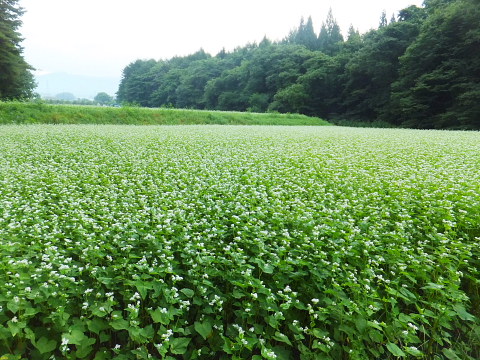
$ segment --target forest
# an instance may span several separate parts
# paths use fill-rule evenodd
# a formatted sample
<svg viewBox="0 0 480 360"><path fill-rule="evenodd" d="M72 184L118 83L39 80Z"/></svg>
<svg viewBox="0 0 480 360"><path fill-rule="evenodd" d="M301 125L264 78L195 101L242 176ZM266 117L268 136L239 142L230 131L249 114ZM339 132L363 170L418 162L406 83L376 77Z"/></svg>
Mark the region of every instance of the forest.
<svg viewBox="0 0 480 360"><path fill-rule="evenodd" d="M401 10L389 19L385 13L381 14L378 28L361 35L352 25L345 38L331 10L317 35L311 17L306 20L302 18L299 25L280 41L273 42L265 37L260 43L252 43L229 52L223 50L214 57L201 49L192 55L158 60L136 60L125 67L117 95L118 101L141 106L263 112L297 113L321 117L336 123L363 123L382 122L395 126L416 128L459 129L480 129L480 8L478 0L425 0L422 7L411 6Z"/></svg>

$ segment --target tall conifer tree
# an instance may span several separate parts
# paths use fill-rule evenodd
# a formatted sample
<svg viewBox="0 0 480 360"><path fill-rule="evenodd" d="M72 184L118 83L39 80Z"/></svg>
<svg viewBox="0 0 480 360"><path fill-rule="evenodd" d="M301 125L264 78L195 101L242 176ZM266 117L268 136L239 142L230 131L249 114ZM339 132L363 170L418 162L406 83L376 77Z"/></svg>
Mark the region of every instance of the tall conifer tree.
<svg viewBox="0 0 480 360"><path fill-rule="evenodd" d="M23 40L18 30L22 23L19 19L23 13L23 9L18 6L18 0L0 0L0 98L5 100L31 97L34 86L33 76L30 71L34 69L24 60L22 53L23 50L19 43Z"/></svg>
<svg viewBox="0 0 480 360"><path fill-rule="evenodd" d="M329 55L334 55L338 52L340 48L340 44L344 41L343 37L341 33L340 27L333 16L332 8L330 8L326 21L322 25L321 31L320 31L318 39L319 46L319 50Z"/></svg>
<svg viewBox="0 0 480 360"><path fill-rule="evenodd" d="M385 27L388 25L387 18L385 10L384 9L381 15L379 26L380 28Z"/></svg>

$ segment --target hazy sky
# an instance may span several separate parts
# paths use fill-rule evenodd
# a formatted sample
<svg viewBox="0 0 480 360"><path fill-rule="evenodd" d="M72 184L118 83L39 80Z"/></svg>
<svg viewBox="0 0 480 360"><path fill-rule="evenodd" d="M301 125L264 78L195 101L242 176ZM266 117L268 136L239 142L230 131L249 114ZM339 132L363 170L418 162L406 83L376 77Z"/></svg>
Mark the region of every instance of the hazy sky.
<svg viewBox="0 0 480 360"><path fill-rule="evenodd" d="M270 40L280 40L298 25L302 16L306 18L311 14L317 34L331 7L336 19L345 34L351 23L362 33L378 26L381 11L386 10L388 20L393 13L410 5L421 6L423 0L294 0L290 1L276 0L245 0L241 1L217 0L69 0L20 0L19 4L27 11L22 18L23 26L20 30L25 39L23 43L25 59L40 72L65 72L84 75L120 77L124 67L136 59L165 59L178 55L188 55L201 48L215 56L224 46L228 51L254 41L259 42L265 34Z"/></svg>

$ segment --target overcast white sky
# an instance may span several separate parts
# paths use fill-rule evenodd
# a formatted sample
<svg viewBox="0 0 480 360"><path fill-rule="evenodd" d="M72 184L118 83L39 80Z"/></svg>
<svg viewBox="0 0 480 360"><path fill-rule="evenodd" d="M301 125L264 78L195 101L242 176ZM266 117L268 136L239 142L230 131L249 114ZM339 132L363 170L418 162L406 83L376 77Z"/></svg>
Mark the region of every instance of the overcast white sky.
<svg viewBox="0 0 480 360"><path fill-rule="evenodd" d="M336 19L345 34L351 23L363 33L378 26L381 11L386 10L388 20L393 13L410 5L422 6L422 0L271 0L245 0L241 1L217 0L69 0L20 0L19 4L27 11L22 18L23 26L20 30L25 40L22 44L26 60L38 70L45 73L62 72L84 75L120 77L123 68L136 59L166 59L178 55L188 55L201 48L215 56L224 46L228 51L254 41L259 42L265 34L270 40L280 40L299 24L300 18L312 16L317 34L331 7Z"/></svg>

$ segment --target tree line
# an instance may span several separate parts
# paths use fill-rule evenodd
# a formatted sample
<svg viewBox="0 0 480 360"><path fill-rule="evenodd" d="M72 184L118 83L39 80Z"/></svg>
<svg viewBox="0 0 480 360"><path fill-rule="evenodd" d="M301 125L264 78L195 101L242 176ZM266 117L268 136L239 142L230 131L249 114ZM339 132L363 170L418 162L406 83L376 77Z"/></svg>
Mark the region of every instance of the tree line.
<svg viewBox="0 0 480 360"><path fill-rule="evenodd" d="M339 25L330 11L317 36L311 18L304 20L281 41L273 42L265 37L261 42L239 47L231 52L222 51L213 57L202 50L191 55L163 60L138 60L125 67L117 95L118 101L149 107L169 107L263 112L270 111L298 113L317 116L335 121L365 122L382 121L398 126L418 128L439 128L480 129L480 123L480 7L477 0L425 0L422 7L410 6L402 10L388 21L385 12L381 15L378 28L361 35L352 25L345 39L342 35Z"/></svg>
<svg viewBox="0 0 480 360"><path fill-rule="evenodd" d="M35 86L34 78L31 72L34 69L23 59L23 50L20 44L23 39L18 30L22 23L19 19L23 13L23 9L18 6L18 0L0 0L0 100L6 100L26 98L32 97Z"/></svg>

